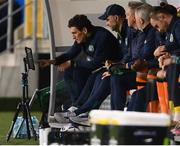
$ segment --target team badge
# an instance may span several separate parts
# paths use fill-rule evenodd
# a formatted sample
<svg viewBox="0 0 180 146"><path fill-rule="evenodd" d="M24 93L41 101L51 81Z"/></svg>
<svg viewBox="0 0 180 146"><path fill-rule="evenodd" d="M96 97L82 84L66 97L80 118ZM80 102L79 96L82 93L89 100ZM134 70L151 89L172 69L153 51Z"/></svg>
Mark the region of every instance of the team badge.
<svg viewBox="0 0 180 146"><path fill-rule="evenodd" d="M145 40L144 43L145 45L147 42L147 40Z"/></svg>
<svg viewBox="0 0 180 146"><path fill-rule="evenodd" d="M173 34L170 34L170 42L173 42L174 40Z"/></svg>
<svg viewBox="0 0 180 146"><path fill-rule="evenodd" d="M93 45L89 45L88 49L90 52L94 52L94 46Z"/></svg>
<svg viewBox="0 0 180 146"><path fill-rule="evenodd" d="M128 43L128 38L126 36L125 40L125 44L127 47Z"/></svg>
<svg viewBox="0 0 180 146"><path fill-rule="evenodd" d="M166 36L165 39L166 40L169 38Z"/></svg>

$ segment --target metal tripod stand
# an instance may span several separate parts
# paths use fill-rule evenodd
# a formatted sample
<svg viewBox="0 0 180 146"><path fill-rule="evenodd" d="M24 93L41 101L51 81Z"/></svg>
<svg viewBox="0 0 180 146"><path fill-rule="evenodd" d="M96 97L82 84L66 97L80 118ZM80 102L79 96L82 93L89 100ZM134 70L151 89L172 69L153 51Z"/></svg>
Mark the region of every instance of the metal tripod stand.
<svg viewBox="0 0 180 146"><path fill-rule="evenodd" d="M22 85L22 98L21 103L20 101L17 107L17 109L13 118L13 120L9 131L7 135L7 139L5 140L9 141L10 138L16 121L18 116L20 112L21 111L23 115L23 120L22 124L25 120L26 121L27 135L29 140L31 137L30 128L31 128L33 136L34 136L35 140L37 140L37 137L35 129L34 129L31 117L29 105L28 98L28 77L27 62L26 58L23 58L25 72L23 73L22 74L22 79L21 77Z"/></svg>

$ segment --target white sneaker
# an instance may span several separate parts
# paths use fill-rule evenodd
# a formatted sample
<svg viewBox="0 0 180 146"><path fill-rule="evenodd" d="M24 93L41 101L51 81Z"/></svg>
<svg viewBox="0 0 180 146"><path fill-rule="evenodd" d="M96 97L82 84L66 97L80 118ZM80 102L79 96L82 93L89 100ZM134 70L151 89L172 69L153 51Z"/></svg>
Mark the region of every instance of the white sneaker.
<svg viewBox="0 0 180 146"><path fill-rule="evenodd" d="M54 117L57 122L62 123L68 123L69 121L69 119L65 118L62 113L54 113Z"/></svg>
<svg viewBox="0 0 180 146"><path fill-rule="evenodd" d="M86 117L77 116L75 117L70 117L69 120L74 123L82 126L90 126L89 119L86 115Z"/></svg>
<svg viewBox="0 0 180 146"><path fill-rule="evenodd" d="M71 117L75 117L77 115L73 112L68 111L66 112L58 112L53 115L55 115L59 117L67 118Z"/></svg>
<svg viewBox="0 0 180 146"><path fill-rule="evenodd" d="M70 106L72 107L68 108L68 111L73 112L78 109L78 108L74 106Z"/></svg>
<svg viewBox="0 0 180 146"><path fill-rule="evenodd" d="M79 117L84 118L85 118L89 116L89 112L84 112L86 113L82 113L78 115Z"/></svg>

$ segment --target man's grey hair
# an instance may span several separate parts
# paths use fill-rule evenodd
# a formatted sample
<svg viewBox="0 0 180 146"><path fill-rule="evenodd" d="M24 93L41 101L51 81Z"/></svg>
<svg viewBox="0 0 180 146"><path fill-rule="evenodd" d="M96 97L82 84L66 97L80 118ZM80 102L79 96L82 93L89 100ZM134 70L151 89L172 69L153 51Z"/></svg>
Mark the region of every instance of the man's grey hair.
<svg viewBox="0 0 180 146"><path fill-rule="evenodd" d="M148 21L150 21L150 14L153 10L153 7L151 5L144 3L144 4L140 6L135 9L135 14L142 19L147 22Z"/></svg>
<svg viewBox="0 0 180 146"><path fill-rule="evenodd" d="M144 4L144 3L137 1L129 1L128 3L128 7L133 10L134 10L138 7Z"/></svg>

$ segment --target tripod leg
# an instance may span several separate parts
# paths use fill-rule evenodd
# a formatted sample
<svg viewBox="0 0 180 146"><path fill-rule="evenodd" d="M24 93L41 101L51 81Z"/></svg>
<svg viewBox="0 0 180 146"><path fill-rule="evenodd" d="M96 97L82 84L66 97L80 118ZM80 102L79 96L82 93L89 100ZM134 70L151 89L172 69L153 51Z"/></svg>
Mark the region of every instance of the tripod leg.
<svg viewBox="0 0 180 146"><path fill-rule="evenodd" d="M24 103L23 108L23 118L25 119L26 123L27 132L28 138L29 140L31 138L29 126L28 115L26 108L26 103Z"/></svg>
<svg viewBox="0 0 180 146"><path fill-rule="evenodd" d="M20 109L22 105L22 103L19 103L17 107L17 109L13 118L13 120L8 133L6 139L8 142L9 140L11 135L16 121L17 119L17 117L19 113Z"/></svg>
<svg viewBox="0 0 180 146"><path fill-rule="evenodd" d="M26 106L27 116L29 120L30 126L32 130L34 138L35 138L36 141L37 139L37 137L36 132L33 125L30 112L29 107L29 106L26 102Z"/></svg>

